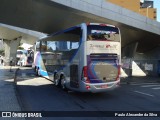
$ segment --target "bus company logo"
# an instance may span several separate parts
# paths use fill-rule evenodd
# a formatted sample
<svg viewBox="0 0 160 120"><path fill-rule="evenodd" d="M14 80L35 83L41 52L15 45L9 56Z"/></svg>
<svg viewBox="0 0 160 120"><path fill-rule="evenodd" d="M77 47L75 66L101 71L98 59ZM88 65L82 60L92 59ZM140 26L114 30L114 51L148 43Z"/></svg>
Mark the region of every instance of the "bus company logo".
<svg viewBox="0 0 160 120"><path fill-rule="evenodd" d="M110 48L112 46L108 44L107 46L106 44L106 48Z"/></svg>
<svg viewBox="0 0 160 120"><path fill-rule="evenodd" d="M105 46L103 45L98 45L90 44L90 48L105 48Z"/></svg>
<svg viewBox="0 0 160 120"><path fill-rule="evenodd" d="M113 49L117 49L117 45L112 45L108 44L107 43L106 48L110 49L108 48Z"/></svg>
<svg viewBox="0 0 160 120"><path fill-rule="evenodd" d="M116 44L112 45L111 44L101 45L90 44L90 48L93 48L91 49L95 48L104 49L117 50L117 45Z"/></svg>

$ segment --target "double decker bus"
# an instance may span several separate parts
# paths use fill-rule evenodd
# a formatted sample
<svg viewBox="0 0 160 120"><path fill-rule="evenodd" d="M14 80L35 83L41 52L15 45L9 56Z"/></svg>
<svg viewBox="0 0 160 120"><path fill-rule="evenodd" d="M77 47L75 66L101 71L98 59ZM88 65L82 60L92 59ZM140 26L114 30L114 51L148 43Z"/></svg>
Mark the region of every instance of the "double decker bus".
<svg viewBox="0 0 160 120"><path fill-rule="evenodd" d="M65 30L48 35L48 36L37 41L35 45L34 60L33 66L38 76L42 76L53 81L55 85L60 87L65 90L68 89L75 91L86 92L103 92L114 89L118 87L120 82L120 74L121 52L121 36L119 28L112 25L107 24L91 23L82 23L82 24L75 26Z"/></svg>

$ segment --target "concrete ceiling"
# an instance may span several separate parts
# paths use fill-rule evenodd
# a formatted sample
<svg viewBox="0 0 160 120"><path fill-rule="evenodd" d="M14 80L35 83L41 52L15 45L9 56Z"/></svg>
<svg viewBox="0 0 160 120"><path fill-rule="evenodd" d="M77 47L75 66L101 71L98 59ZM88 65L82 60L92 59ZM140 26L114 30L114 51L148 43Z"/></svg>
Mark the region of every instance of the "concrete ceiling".
<svg viewBox="0 0 160 120"><path fill-rule="evenodd" d="M10 40L14 40L18 38L22 38L21 39L22 44L23 42L31 44L34 44L36 40L40 38L41 37L46 36L46 34L39 32L26 29L21 28L8 25L4 24L0 24L0 39Z"/></svg>
<svg viewBox="0 0 160 120"><path fill-rule="evenodd" d="M10 29L5 27L2 27L1 25L0 30L0 38L3 39L12 40L17 38L21 36L21 33Z"/></svg>
<svg viewBox="0 0 160 120"><path fill-rule="evenodd" d="M46 0L1 0L0 7L0 23L7 24L18 27L28 29L42 32L47 33L52 33L84 22L93 22L106 23L113 24L119 27L121 31L122 37L122 47L124 47L128 44L132 43L133 42L139 41L138 52L144 52L159 46L160 42L160 40L159 35L135 28L129 26L121 23L97 16L70 8L64 6L53 2L54 1ZM11 40L18 36L21 36L22 34L14 32L13 30L13 34L11 29L11 31L6 28L0 27L0 37L4 39L9 39ZM27 36L26 35L26 39L27 41ZM28 37L30 39L29 37L30 35Z"/></svg>

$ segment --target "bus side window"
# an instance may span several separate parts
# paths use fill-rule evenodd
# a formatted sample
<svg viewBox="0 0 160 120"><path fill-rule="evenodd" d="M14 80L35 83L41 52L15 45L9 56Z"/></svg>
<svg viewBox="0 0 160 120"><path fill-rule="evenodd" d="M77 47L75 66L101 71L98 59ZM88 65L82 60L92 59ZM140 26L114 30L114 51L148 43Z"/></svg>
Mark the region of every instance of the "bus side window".
<svg viewBox="0 0 160 120"><path fill-rule="evenodd" d="M36 45L36 51L40 51L40 42L37 42Z"/></svg>
<svg viewBox="0 0 160 120"><path fill-rule="evenodd" d="M46 52L47 50L47 42L46 41L42 41L41 44L41 52Z"/></svg>

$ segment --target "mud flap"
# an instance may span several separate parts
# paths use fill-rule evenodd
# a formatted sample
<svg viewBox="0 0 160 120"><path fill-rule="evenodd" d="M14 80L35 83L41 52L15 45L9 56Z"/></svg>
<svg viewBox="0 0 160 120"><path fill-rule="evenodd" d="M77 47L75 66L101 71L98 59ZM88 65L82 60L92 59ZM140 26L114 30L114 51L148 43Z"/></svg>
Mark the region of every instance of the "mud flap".
<svg viewBox="0 0 160 120"><path fill-rule="evenodd" d="M77 88L79 87L78 78L78 65L71 65L70 68L70 87Z"/></svg>

